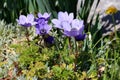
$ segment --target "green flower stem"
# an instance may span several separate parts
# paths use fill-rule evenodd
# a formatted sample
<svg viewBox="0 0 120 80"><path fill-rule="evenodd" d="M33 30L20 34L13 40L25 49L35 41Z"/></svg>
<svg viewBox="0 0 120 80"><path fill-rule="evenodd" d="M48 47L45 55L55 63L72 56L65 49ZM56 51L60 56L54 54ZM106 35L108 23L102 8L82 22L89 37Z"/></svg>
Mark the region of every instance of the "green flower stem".
<svg viewBox="0 0 120 80"><path fill-rule="evenodd" d="M117 37L117 32L115 24L115 21L114 14L112 14L112 18L114 29L116 39Z"/></svg>
<svg viewBox="0 0 120 80"><path fill-rule="evenodd" d="M79 55L78 52L79 54L78 49L77 43L75 39L76 38L73 38L74 48L74 53L75 57L74 64L75 62L74 70L76 73L77 69L77 65L76 67L77 63L78 55Z"/></svg>
<svg viewBox="0 0 120 80"><path fill-rule="evenodd" d="M71 43L71 39L72 38L68 37L68 45L70 50L72 46Z"/></svg>
<svg viewBox="0 0 120 80"><path fill-rule="evenodd" d="M26 27L26 33L25 34L27 41L28 45L30 45L29 33L28 29Z"/></svg>

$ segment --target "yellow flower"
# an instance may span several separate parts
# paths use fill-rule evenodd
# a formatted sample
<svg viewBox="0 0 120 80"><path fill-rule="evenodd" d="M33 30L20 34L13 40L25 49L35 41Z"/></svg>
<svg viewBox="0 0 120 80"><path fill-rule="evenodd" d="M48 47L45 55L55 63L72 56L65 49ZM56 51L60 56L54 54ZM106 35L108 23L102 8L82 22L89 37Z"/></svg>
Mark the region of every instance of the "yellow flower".
<svg viewBox="0 0 120 80"><path fill-rule="evenodd" d="M116 11L118 11L116 7L112 5L113 6L109 6L107 10L104 12L107 14L114 14L118 12Z"/></svg>

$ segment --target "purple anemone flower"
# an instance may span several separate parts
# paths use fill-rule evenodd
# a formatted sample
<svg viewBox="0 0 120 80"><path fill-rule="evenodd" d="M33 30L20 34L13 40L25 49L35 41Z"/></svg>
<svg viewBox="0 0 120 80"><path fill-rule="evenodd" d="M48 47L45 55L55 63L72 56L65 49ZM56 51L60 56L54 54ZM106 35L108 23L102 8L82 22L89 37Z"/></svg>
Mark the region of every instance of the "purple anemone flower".
<svg viewBox="0 0 120 80"><path fill-rule="evenodd" d="M38 12L38 17L35 21L38 23L35 25L36 29L36 34L43 35L50 33L49 32L52 28L52 27L48 25L48 21L50 17L50 14L46 13L43 14L43 15L39 13Z"/></svg>
<svg viewBox="0 0 120 80"><path fill-rule="evenodd" d="M72 12L71 14L70 12L69 16L67 12L59 12L58 15L58 19L53 19L52 22L55 26L56 27L60 29L64 29L65 30L70 31L70 27L72 27L70 25L73 20L74 17Z"/></svg>
<svg viewBox="0 0 120 80"><path fill-rule="evenodd" d="M36 23L34 20L34 15L32 14L28 14L27 17L24 15L20 15L19 19L17 19L18 24L25 27L29 27L35 25Z"/></svg>
<svg viewBox="0 0 120 80"><path fill-rule="evenodd" d="M78 36L78 35L83 33L84 28L83 21L77 20L79 19L74 19L71 23L69 29L67 30L64 29L64 33L65 35L70 37L71 36L76 37L74 36ZM67 25L66 27L68 28Z"/></svg>
<svg viewBox="0 0 120 80"><path fill-rule="evenodd" d="M36 24L36 34L43 35L50 33L49 32L52 28L52 27L45 23L46 24Z"/></svg>
<svg viewBox="0 0 120 80"><path fill-rule="evenodd" d="M46 13L43 14L43 15L40 13L38 13L38 18L35 19L35 20L38 24L41 23L39 24L43 23L47 23L50 17L50 14Z"/></svg>
<svg viewBox="0 0 120 80"><path fill-rule="evenodd" d="M43 15L40 13L38 13L38 18L43 18L47 20L49 20L51 14L45 13Z"/></svg>
<svg viewBox="0 0 120 80"><path fill-rule="evenodd" d="M67 12L59 12L58 15L58 19L53 19L52 22L55 26L57 28L64 30L64 34L69 37L77 37L77 40L79 38L80 39L81 38L82 40L82 36L83 38L85 34L83 34L84 29L84 25L83 22L84 24L83 20L73 19L74 18L73 13L68 14Z"/></svg>

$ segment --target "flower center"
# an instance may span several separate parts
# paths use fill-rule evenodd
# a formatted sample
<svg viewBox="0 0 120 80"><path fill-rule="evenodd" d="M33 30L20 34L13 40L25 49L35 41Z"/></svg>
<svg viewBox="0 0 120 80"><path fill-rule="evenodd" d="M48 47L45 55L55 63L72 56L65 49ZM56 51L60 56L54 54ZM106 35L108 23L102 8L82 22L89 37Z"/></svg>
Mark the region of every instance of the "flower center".
<svg viewBox="0 0 120 80"><path fill-rule="evenodd" d="M46 34L46 30L45 29L41 29L40 32L42 34Z"/></svg>

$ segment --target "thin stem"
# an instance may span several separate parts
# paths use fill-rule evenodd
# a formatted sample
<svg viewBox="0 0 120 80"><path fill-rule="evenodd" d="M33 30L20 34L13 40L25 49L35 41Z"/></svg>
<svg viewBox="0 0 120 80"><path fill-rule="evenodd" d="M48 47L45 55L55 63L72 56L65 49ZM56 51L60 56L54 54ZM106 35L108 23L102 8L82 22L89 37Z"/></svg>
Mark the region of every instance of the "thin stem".
<svg viewBox="0 0 120 80"><path fill-rule="evenodd" d="M78 53L78 48L77 43L75 39L76 38L73 38L74 48L75 62L74 60L75 66L74 67L74 71L77 71L77 62L79 51Z"/></svg>
<svg viewBox="0 0 120 80"><path fill-rule="evenodd" d="M26 29L26 33L25 34L27 41L28 45L30 45L29 34L29 32L27 28Z"/></svg>
<svg viewBox="0 0 120 80"><path fill-rule="evenodd" d="M72 38L68 37L68 44L70 50L71 48L71 39Z"/></svg>
<svg viewBox="0 0 120 80"><path fill-rule="evenodd" d="M113 24L115 35L116 39L117 37L117 32L115 24L115 21L114 14L112 14L112 18Z"/></svg>
<svg viewBox="0 0 120 80"><path fill-rule="evenodd" d="M99 42L104 38L102 36L95 44L92 49L94 49Z"/></svg>

